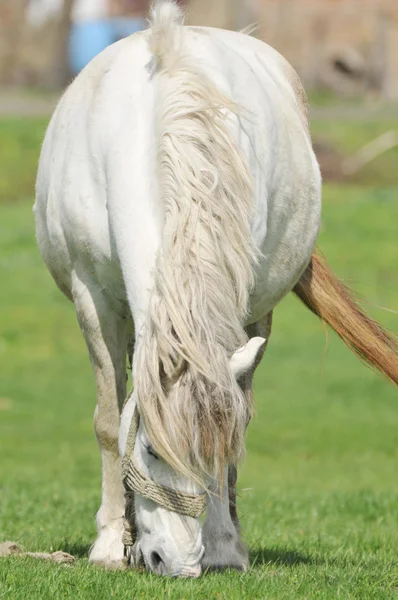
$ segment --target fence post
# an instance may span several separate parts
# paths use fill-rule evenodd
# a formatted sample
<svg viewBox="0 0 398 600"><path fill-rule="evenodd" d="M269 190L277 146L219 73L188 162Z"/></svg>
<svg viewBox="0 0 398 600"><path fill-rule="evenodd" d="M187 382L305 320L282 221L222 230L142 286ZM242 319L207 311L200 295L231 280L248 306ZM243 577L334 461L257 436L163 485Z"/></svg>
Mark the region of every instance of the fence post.
<svg viewBox="0 0 398 600"><path fill-rule="evenodd" d="M59 32L59 42L56 47L55 55L55 59L53 67L53 82L56 87L64 86L68 81L70 74L68 63L68 48L72 19L72 13L74 2L74 0L64 0L63 7L59 22L57 25Z"/></svg>

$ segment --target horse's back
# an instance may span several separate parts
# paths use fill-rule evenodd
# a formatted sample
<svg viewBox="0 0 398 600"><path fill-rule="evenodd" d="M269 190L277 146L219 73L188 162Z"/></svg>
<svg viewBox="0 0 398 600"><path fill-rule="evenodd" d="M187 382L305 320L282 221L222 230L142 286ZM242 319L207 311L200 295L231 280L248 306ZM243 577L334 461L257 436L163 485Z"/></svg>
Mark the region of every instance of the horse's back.
<svg viewBox="0 0 398 600"><path fill-rule="evenodd" d="M36 204L38 241L44 258L61 289L67 293L71 286L71 272L75 263L87 262L95 266L95 277L114 290L115 295L123 297L125 284L120 267L120 248L130 244L132 236L141 250L142 272L153 270L161 234L162 219L156 191L156 71L148 44L148 32L143 32L117 43L102 53L76 78L61 101L51 122L43 148L38 179ZM211 79L216 87L240 107L239 118L229 118L238 144L245 155L253 178L256 214L253 223L253 233L260 248L270 256L283 236L290 199L318 177L299 96L286 61L268 45L242 34L207 28L184 28L184 46L191 61ZM264 293L269 283L268 263L259 274L260 294ZM269 235L269 214L274 213L274 236ZM293 238L302 235L300 228L290 240L292 246L298 244ZM312 202L316 203L316 190ZM280 260L276 251L275 261Z"/></svg>

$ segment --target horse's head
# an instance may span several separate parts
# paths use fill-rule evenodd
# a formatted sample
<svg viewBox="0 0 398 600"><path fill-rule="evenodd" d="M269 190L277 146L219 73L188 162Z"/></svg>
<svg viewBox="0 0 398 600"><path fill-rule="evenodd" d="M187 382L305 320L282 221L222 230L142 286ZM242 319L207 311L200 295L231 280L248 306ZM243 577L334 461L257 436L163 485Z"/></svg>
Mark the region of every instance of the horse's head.
<svg viewBox="0 0 398 600"><path fill-rule="evenodd" d="M192 577L198 577L201 572L201 562L205 551L202 541L202 534L200 516L206 507L206 495L214 480L206 473L202 473L201 484L178 472L159 456L155 452L146 432L143 419L139 419L136 403L136 396L134 392L122 413L119 443L121 456L124 457L124 471L125 485L134 491L134 515L135 541L132 558L135 564L144 563L147 568L157 574ZM253 369L257 356L266 340L257 337L252 339L232 356L229 363L234 376L238 380Z"/></svg>

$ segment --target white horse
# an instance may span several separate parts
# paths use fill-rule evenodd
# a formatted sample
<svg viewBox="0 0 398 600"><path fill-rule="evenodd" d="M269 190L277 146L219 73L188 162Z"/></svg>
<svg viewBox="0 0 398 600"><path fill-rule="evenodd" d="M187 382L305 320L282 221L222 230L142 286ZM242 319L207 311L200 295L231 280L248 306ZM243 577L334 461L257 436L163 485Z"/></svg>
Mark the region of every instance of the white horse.
<svg viewBox="0 0 398 600"><path fill-rule="evenodd" d="M136 406L141 418L130 456L143 474L157 484L196 496L208 491L206 521L172 511L137 492L134 501L136 536L134 558L156 573L198 577L203 567L248 567L247 551L241 541L235 506L236 465L244 450L244 433L251 414L251 378L269 337L272 308L292 289L317 314L326 320L357 353L397 381L396 345L377 325L362 314L324 263L313 252L320 223L321 179L309 134L304 93L294 71L279 54L264 43L242 34L212 29L182 27L183 16L175 4L167 0L154 6L151 28L109 47L76 78L57 107L44 141L37 182L36 220L39 249L59 288L74 302L78 320L89 350L97 385L95 429L102 456L102 504L97 516L98 535L89 559L107 565L121 564L125 552L122 540L125 503L118 446L120 416L126 395L126 354L134 339L133 364L134 391L123 413L119 444L121 456L126 452L127 434Z"/></svg>

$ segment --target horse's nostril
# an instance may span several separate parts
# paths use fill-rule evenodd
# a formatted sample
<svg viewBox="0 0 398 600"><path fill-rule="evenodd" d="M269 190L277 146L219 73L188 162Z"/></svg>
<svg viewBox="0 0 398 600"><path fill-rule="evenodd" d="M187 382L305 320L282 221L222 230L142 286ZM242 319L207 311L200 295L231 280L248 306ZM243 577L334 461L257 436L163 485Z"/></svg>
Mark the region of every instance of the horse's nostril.
<svg viewBox="0 0 398 600"><path fill-rule="evenodd" d="M155 551L154 550L151 554L151 564L153 569L156 570L160 567L159 566L163 563L163 561L160 555Z"/></svg>

